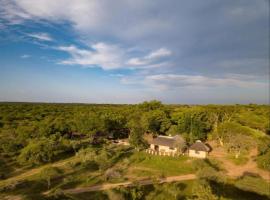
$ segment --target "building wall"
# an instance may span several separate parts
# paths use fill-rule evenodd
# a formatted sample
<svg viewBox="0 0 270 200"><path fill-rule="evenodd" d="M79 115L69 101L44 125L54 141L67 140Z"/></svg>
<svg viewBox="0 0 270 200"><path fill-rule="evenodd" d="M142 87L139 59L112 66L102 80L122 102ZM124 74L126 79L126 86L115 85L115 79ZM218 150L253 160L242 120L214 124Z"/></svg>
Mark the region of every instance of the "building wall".
<svg viewBox="0 0 270 200"><path fill-rule="evenodd" d="M173 152L173 153L177 152L177 148L172 149L168 148L170 147L159 145L159 151L169 152ZM151 144L150 147L152 150L155 150L155 145L153 144Z"/></svg>
<svg viewBox="0 0 270 200"><path fill-rule="evenodd" d="M190 150L189 149L188 154L190 157L202 158L206 158L207 156L207 152L203 151L200 151Z"/></svg>

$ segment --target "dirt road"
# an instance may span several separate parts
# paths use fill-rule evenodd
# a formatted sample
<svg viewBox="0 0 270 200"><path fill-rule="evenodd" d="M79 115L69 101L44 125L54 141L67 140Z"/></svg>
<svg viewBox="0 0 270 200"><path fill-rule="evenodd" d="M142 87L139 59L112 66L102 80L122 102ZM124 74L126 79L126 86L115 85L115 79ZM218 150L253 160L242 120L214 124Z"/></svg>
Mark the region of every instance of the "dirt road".
<svg viewBox="0 0 270 200"><path fill-rule="evenodd" d="M64 190L64 193L72 194L88 192L94 191L98 191L111 189L116 188L121 186L126 187L135 185L134 184L134 182L132 182L128 181L130 182L126 182L111 184L105 184L92 186L88 187L84 187L71 189ZM185 175L177 176L172 176L164 178L157 180L160 183L176 182L178 181L191 180L196 179L196 175L194 174L189 174ZM153 184L153 180L151 179L147 179L143 180L138 180L137 183L141 185L148 185Z"/></svg>

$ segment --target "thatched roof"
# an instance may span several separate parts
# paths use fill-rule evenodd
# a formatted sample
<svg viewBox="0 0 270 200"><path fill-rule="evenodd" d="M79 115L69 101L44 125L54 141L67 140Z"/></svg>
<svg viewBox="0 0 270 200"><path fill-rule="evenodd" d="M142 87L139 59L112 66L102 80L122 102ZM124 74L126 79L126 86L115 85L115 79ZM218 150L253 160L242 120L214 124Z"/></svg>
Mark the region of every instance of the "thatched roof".
<svg viewBox="0 0 270 200"><path fill-rule="evenodd" d="M155 138L153 138L153 140L149 142L151 144L164 146L173 147L171 148L179 147L181 145L185 146L185 140L180 136L178 135L173 137L169 136L159 136Z"/></svg>
<svg viewBox="0 0 270 200"><path fill-rule="evenodd" d="M190 150L201 151L209 152L210 150L210 148L204 144L204 143L199 140L196 141L196 142L189 147Z"/></svg>

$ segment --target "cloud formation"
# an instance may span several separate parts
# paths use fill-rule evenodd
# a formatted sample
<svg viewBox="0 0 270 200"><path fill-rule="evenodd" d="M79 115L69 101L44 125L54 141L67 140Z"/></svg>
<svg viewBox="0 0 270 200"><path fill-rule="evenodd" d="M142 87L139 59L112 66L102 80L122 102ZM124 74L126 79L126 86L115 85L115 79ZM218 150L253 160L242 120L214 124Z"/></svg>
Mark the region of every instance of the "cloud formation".
<svg viewBox="0 0 270 200"><path fill-rule="evenodd" d="M150 75L145 77L144 82L147 85L161 90L181 88L191 88L191 89L195 87L197 88L220 87L227 87L250 88L255 88L266 87L268 83L256 81L256 77L231 75L230 77L220 77L218 78L202 76L194 75L188 75L166 74L158 74L156 75Z"/></svg>
<svg viewBox="0 0 270 200"><path fill-rule="evenodd" d="M130 52L127 51L119 46L111 44L108 44L100 42L100 43L91 44L89 49L81 49L73 45L67 46L60 46L55 49L66 52L70 54L71 58L66 59L59 62L59 64L72 65L80 65L86 67L100 67L105 70L110 70L124 68L136 69L143 68L141 69L156 67L161 67L165 64L163 58L171 55L171 51L165 48L158 49L151 52L145 56L141 57L131 58Z"/></svg>
<svg viewBox="0 0 270 200"><path fill-rule="evenodd" d="M30 33L26 35L28 36L35 39L42 41L53 41L53 38L47 33Z"/></svg>
<svg viewBox="0 0 270 200"><path fill-rule="evenodd" d="M165 48L160 48L160 49L150 52L149 54L143 57L138 57L129 59L127 63L129 65L137 66L141 66L150 65L161 60L162 58L167 57L171 55L171 51Z"/></svg>
<svg viewBox="0 0 270 200"><path fill-rule="evenodd" d="M59 0L55 1L41 0L0 0L0 24L0 30L15 26L28 28L37 27L42 24L45 28L32 30L28 37L41 46L49 41L52 49L68 53L65 58L60 57L53 60L58 60L58 64L67 65L76 65L89 68L98 67L104 70L111 70L110 74L118 74L119 70L122 76L113 76L119 79L122 84L133 84L140 88L141 86L159 89L180 90L191 87L216 88L230 87L241 94L241 88L255 88L261 91L265 90L269 76L269 1L239 0L231 0L214 2L210 0L198 1L193 0L187 1L172 0L168 1L158 0L154 2L142 0L120 0L116 1L106 0L98 1L78 0ZM60 34L66 37L57 38L54 31L62 25L69 28L71 35ZM46 25L54 30L47 33ZM128 74L121 72L128 68ZM76 38L69 40L70 35Z"/></svg>

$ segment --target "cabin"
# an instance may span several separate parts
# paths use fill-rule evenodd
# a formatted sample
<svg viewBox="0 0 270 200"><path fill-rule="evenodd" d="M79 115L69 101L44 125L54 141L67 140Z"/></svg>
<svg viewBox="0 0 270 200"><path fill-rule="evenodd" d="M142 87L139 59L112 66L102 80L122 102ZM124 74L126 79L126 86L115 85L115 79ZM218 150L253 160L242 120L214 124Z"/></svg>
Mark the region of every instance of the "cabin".
<svg viewBox="0 0 270 200"><path fill-rule="evenodd" d="M189 157L202 158L206 158L210 150L210 148L202 142L199 140L196 141L196 142L189 147L188 152Z"/></svg>
<svg viewBox="0 0 270 200"><path fill-rule="evenodd" d="M149 141L150 146L149 153L156 153L160 155L174 155L178 154L183 153L184 149L186 144L184 139L179 135L177 135L173 137L171 136L158 136Z"/></svg>

